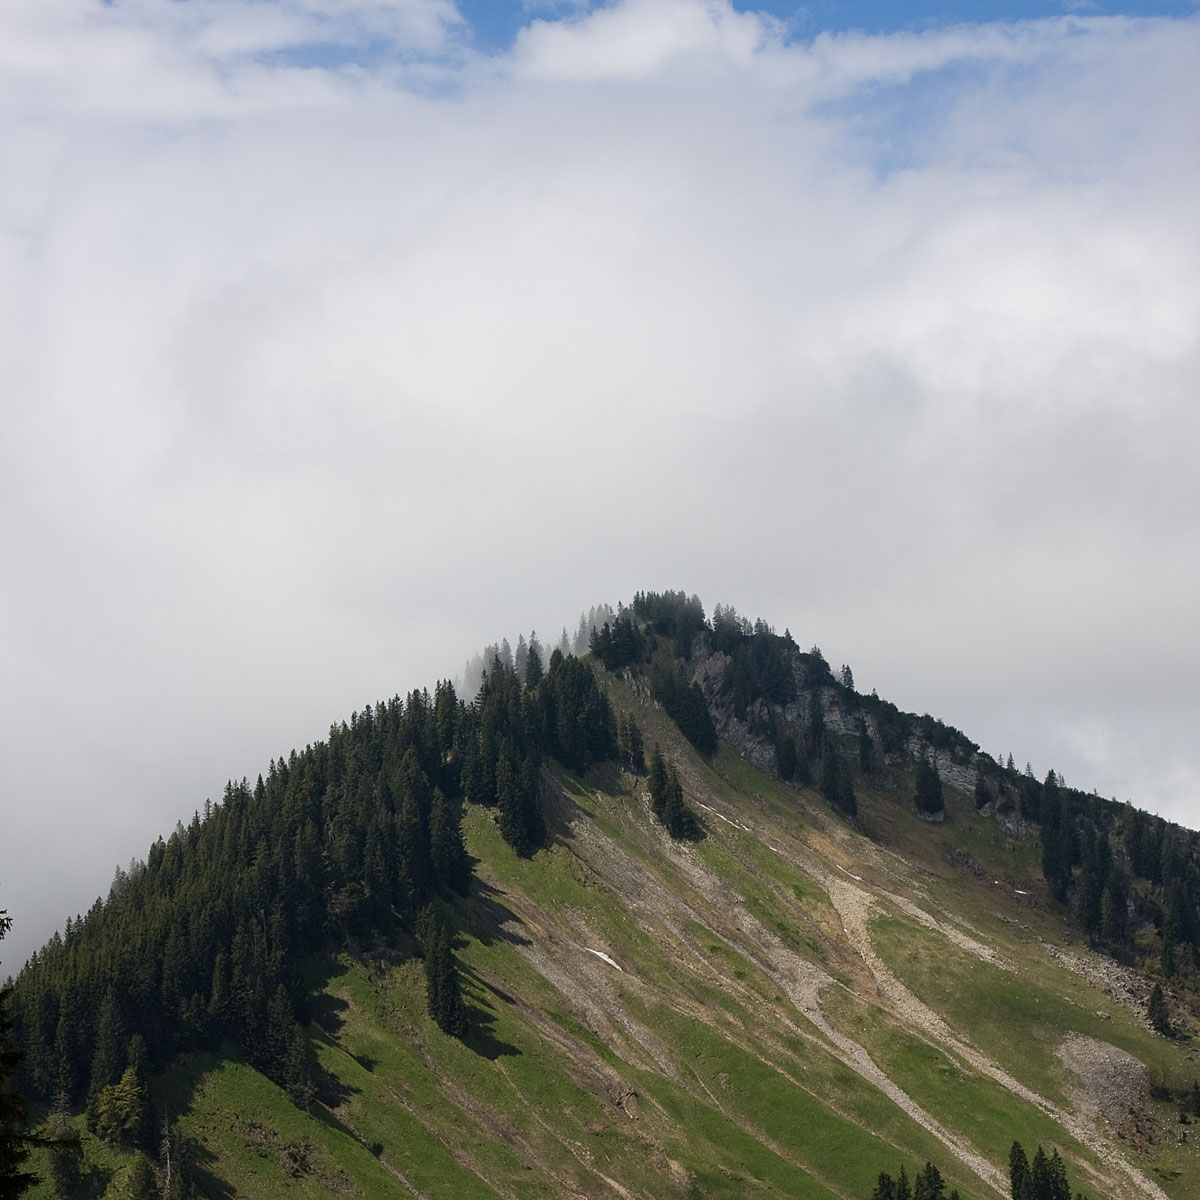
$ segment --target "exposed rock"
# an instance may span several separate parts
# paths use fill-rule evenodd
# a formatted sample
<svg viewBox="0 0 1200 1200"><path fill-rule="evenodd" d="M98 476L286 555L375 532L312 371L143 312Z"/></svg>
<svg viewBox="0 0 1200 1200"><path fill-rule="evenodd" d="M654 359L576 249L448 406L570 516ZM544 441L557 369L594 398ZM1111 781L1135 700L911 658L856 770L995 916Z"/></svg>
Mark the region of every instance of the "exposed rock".
<svg viewBox="0 0 1200 1200"><path fill-rule="evenodd" d="M959 847L952 850L946 855L947 862L957 869L967 871L976 878L982 878L985 873L983 868L971 854L963 848Z"/></svg>
<svg viewBox="0 0 1200 1200"><path fill-rule="evenodd" d="M1149 1090L1149 1072L1140 1060L1116 1046L1079 1034L1070 1034L1058 1050L1058 1057L1078 1081L1080 1106L1106 1122L1117 1135L1142 1147L1154 1140L1154 1119L1148 1106Z"/></svg>

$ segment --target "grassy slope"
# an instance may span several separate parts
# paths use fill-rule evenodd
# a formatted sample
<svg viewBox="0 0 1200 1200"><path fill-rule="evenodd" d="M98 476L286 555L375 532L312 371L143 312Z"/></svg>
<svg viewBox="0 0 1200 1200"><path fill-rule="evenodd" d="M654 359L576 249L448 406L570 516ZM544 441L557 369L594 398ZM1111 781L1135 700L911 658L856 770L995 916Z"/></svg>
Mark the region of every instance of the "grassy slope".
<svg viewBox="0 0 1200 1200"><path fill-rule="evenodd" d="M157 1090L199 1145L206 1191L213 1196L329 1195L459 1197L867 1197L880 1170L915 1172L930 1158L964 1198L997 1197L1012 1139L1060 1147L1075 1183L1097 1200L1139 1195L1136 1187L1055 1118L1076 1106L1071 1080L1054 1053L1069 1030L1120 1046L1165 1075L1187 1069L1182 1049L1150 1034L1134 1015L1055 962L1038 938L1063 939L1054 916L1018 894L1038 875L1035 857L954 796L945 826L921 824L888 797L860 790L861 821L878 841L867 841L831 815L819 799L769 780L724 748L711 766L698 759L661 713L615 682L611 694L669 754L709 833L695 846L674 845L652 821L640 782L610 771L582 781L558 774L547 789L552 845L527 862L503 845L490 812L469 811L465 826L480 882L470 900L458 902L459 951L474 1030L464 1044L443 1036L425 1016L421 964L387 955L345 956L320 976L322 1023L312 1029L313 1050L334 1084L310 1116L297 1111L275 1087L240 1063L193 1055ZM1171 1199L1200 1194L1200 1159L1171 1139L1164 1128L1138 1161ZM931 1033L930 1011L1044 1104L1021 1095ZM93 1145L117 1196L124 1171L120 1157ZM949 850L965 850L985 869L982 879L948 865ZM1005 970L950 939L949 931L991 947ZM848 902L868 913L865 955Z"/></svg>

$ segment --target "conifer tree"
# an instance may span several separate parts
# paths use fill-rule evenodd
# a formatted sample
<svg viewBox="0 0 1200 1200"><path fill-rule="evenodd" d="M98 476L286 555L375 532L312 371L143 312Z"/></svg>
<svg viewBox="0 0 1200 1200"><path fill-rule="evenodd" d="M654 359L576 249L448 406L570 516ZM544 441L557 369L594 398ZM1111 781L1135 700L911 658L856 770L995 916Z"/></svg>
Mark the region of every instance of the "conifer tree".
<svg viewBox="0 0 1200 1200"><path fill-rule="evenodd" d="M823 751L821 759L821 772L820 789L827 799L846 816L853 817L857 816L857 801L849 766L841 757L832 736L826 734L823 740Z"/></svg>
<svg viewBox="0 0 1200 1200"><path fill-rule="evenodd" d="M543 675L542 651L535 632L531 632L523 679L525 687L530 690L536 689L540 683Z"/></svg>
<svg viewBox="0 0 1200 1200"><path fill-rule="evenodd" d="M11 988L0 988L0 1198L18 1197L38 1180L34 1174L23 1169L30 1151L27 1135L27 1118L23 1096L14 1090L9 1090L9 1082L23 1056L10 1045L11 1020L7 1007ZM4 910L0 910L0 940L8 931L12 922Z"/></svg>
<svg viewBox="0 0 1200 1200"><path fill-rule="evenodd" d="M101 1003L95 1043L95 1052L92 1058L90 1096L96 1095L105 1087L118 1081L126 1063L127 1038L120 1013L116 1004L113 988L109 986Z"/></svg>
<svg viewBox="0 0 1200 1200"><path fill-rule="evenodd" d="M915 802L918 812L930 816L944 812L944 800L942 782L936 769L928 757L923 755L916 766Z"/></svg>
<svg viewBox="0 0 1200 1200"><path fill-rule="evenodd" d="M1039 1143L1029 1170L1030 1182L1029 1194L1032 1200L1071 1200L1070 1190L1064 1164L1056 1148L1049 1157Z"/></svg>
<svg viewBox="0 0 1200 1200"><path fill-rule="evenodd" d="M452 1036L461 1038L467 1032L467 1016L458 980L457 967L450 934L439 916L428 908L422 918L424 927L423 944L428 1012L442 1031Z"/></svg>
<svg viewBox="0 0 1200 1200"><path fill-rule="evenodd" d="M939 1170L932 1162L927 1161L916 1177L914 1183L912 1200L945 1200L945 1185Z"/></svg>
<svg viewBox="0 0 1200 1200"><path fill-rule="evenodd" d="M56 1099L45 1132L50 1151L50 1175L56 1194L65 1200L81 1194L84 1159L80 1134L71 1121L69 1096L61 1092ZM0 1183L0 1195L7 1194Z"/></svg>
<svg viewBox="0 0 1200 1200"><path fill-rule="evenodd" d="M878 1175L876 1184L869 1200L896 1200L896 1183L889 1173L883 1172Z"/></svg>
<svg viewBox="0 0 1200 1200"><path fill-rule="evenodd" d="M464 896L469 892L471 878L471 861L466 850L461 827L461 808L457 801L450 801L440 789L435 789L431 806L429 829L430 854L434 878L441 884Z"/></svg>
<svg viewBox="0 0 1200 1200"><path fill-rule="evenodd" d="M1162 1035L1169 1037L1173 1035L1173 1030L1165 994L1161 984L1156 982L1150 994L1147 1004L1147 1015L1153 1028Z"/></svg>
<svg viewBox="0 0 1200 1200"><path fill-rule="evenodd" d="M656 816L661 820L668 782L667 768L657 742L653 749L649 766L648 788L650 795L652 808Z"/></svg>
<svg viewBox="0 0 1200 1200"><path fill-rule="evenodd" d="M148 1099L144 1084L135 1068L127 1067L118 1082L105 1088L99 1093L96 1104L96 1135L107 1141L136 1148L140 1143L148 1107Z"/></svg>
<svg viewBox="0 0 1200 1200"><path fill-rule="evenodd" d="M786 781L792 780L795 776L798 759L795 738L789 734L785 734L776 741L776 762L778 771L781 778Z"/></svg>
<svg viewBox="0 0 1200 1200"><path fill-rule="evenodd" d="M633 717L623 713L618 716L617 732L618 744L618 756L624 769L639 775L646 770L646 764L642 734L640 729Z"/></svg>
<svg viewBox="0 0 1200 1200"><path fill-rule="evenodd" d="M544 844L546 835L545 823L540 808L537 766L531 758L527 758L519 769L515 765L505 753L498 762L496 772L500 833L520 857L530 857Z"/></svg>
<svg viewBox="0 0 1200 1200"><path fill-rule="evenodd" d="M1009 1157L1010 1190L1012 1200L1033 1200L1032 1189L1032 1180L1027 1156L1020 1142L1014 1140L1010 1148Z"/></svg>

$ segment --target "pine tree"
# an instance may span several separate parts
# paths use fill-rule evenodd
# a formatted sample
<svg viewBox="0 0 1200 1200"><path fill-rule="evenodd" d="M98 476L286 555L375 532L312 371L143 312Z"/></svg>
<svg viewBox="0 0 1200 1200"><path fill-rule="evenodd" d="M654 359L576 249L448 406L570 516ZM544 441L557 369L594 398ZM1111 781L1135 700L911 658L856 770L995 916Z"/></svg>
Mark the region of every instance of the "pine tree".
<svg viewBox="0 0 1200 1200"><path fill-rule="evenodd" d="M780 777L786 781L792 780L795 776L797 764L797 752L795 740L790 734L785 734L779 738L776 744L776 759L777 767Z"/></svg>
<svg viewBox="0 0 1200 1200"><path fill-rule="evenodd" d="M144 1085L134 1067L127 1067L117 1083L105 1088L99 1093L96 1104L96 1135L111 1143L137 1147L141 1139L148 1103Z"/></svg>
<svg viewBox="0 0 1200 1200"><path fill-rule="evenodd" d="M1162 1035L1168 1037L1173 1036L1173 1030L1165 994L1161 984L1156 982L1147 1002L1147 1015L1153 1028Z"/></svg>
<svg viewBox="0 0 1200 1200"><path fill-rule="evenodd" d="M449 801L440 789L435 789L430 812L429 831L430 854L434 879L438 885L447 887L464 896L469 892L471 879L471 861L466 849L461 826L461 808L457 801Z"/></svg>
<svg viewBox="0 0 1200 1200"><path fill-rule="evenodd" d="M927 757L922 756L917 765L915 791L915 802L918 813L931 816L944 812L944 799L941 779L935 767Z"/></svg>
<svg viewBox="0 0 1200 1200"><path fill-rule="evenodd" d="M667 768L657 742L653 749L649 767L649 775L648 784L652 809L658 818L662 820L668 783Z"/></svg>
<svg viewBox="0 0 1200 1200"><path fill-rule="evenodd" d="M14 1090L8 1090L8 1084L23 1055L11 1048L10 1035L12 1024L7 1008L11 987L0 988L0 1198L18 1197L37 1181L37 1176L22 1169L30 1151L27 1135L27 1118L23 1096ZM12 922L4 910L0 910L0 940L8 931Z"/></svg>
<svg viewBox="0 0 1200 1200"><path fill-rule="evenodd" d="M1040 1143L1029 1168L1030 1187L1028 1193L1030 1200L1071 1200L1071 1194L1064 1163L1056 1149L1048 1157Z"/></svg>
<svg viewBox="0 0 1200 1200"><path fill-rule="evenodd" d="M641 731L633 717L623 713L618 716L617 736L618 740L618 755L624 768L636 774L640 774L646 770L643 740Z"/></svg>
<svg viewBox="0 0 1200 1200"><path fill-rule="evenodd" d="M535 632L531 632L523 679L526 688L530 690L536 689L540 683L543 676L542 650Z"/></svg>
<svg viewBox="0 0 1200 1200"><path fill-rule="evenodd" d="M80 1194L82 1190L82 1172L84 1159L80 1134L71 1121L69 1096L61 1092L56 1099L44 1133L50 1149L50 1175L56 1194L65 1200ZM6 1194L0 1184L0 1195Z"/></svg>
<svg viewBox="0 0 1200 1200"><path fill-rule="evenodd" d="M896 1200L896 1187L895 1182L889 1173L883 1172L878 1175L876 1184L869 1200Z"/></svg>
<svg viewBox="0 0 1200 1200"><path fill-rule="evenodd" d="M426 932L423 942L428 1012L435 1022L447 1035L461 1038L467 1032L467 1016L458 980L457 967L450 934L438 916L429 909L424 918Z"/></svg>
<svg viewBox="0 0 1200 1200"><path fill-rule="evenodd" d="M1032 1181L1028 1160L1024 1150L1019 1141L1014 1141L1010 1147L1009 1158L1010 1190L1012 1200L1033 1200Z"/></svg>
<svg viewBox="0 0 1200 1200"><path fill-rule="evenodd" d="M505 754L497 764L497 801L499 808L499 825L501 834L520 857L531 857L546 841L546 828L540 805L538 768L533 758L526 758L518 770Z"/></svg>
<svg viewBox="0 0 1200 1200"><path fill-rule="evenodd" d="M127 1037L115 1000L113 988L109 986L102 1001L96 1031L95 1052L92 1059L90 1093L95 1094L118 1080L125 1066L126 1058Z"/></svg>
<svg viewBox="0 0 1200 1200"><path fill-rule="evenodd" d="M316 1083L307 1039L298 1024L293 1024L281 1068L282 1082L292 1101L307 1114L316 1095Z"/></svg>
<svg viewBox="0 0 1200 1200"><path fill-rule="evenodd" d="M945 1185L939 1170L932 1162L927 1161L924 1167L918 1174L914 1183L912 1200L945 1200Z"/></svg>

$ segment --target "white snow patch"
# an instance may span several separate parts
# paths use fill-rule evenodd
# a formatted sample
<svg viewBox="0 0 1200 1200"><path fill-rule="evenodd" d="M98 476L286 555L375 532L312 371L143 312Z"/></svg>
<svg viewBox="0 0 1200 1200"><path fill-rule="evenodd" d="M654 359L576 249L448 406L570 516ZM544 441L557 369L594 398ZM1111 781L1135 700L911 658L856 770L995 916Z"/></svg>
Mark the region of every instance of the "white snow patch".
<svg viewBox="0 0 1200 1200"><path fill-rule="evenodd" d="M593 949L584 947L588 952L605 961L619 971L623 972L623 968L617 963L606 953Z"/></svg>
<svg viewBox="0 0 1200 1200"><path fill-rule="evenodd" d="M851 878L859 882L863 882L863 878L850 872L839 864L836 864L840 870L841 870Z"/></svg>
<svg viewBox="0 0 1200 1200"><path fill-rule="evenodd" d="M725 816L721 813L700 801L695 801L699 806L709 812L714 814L720 819L740 830L750 832L746 826Z"/></svg>

